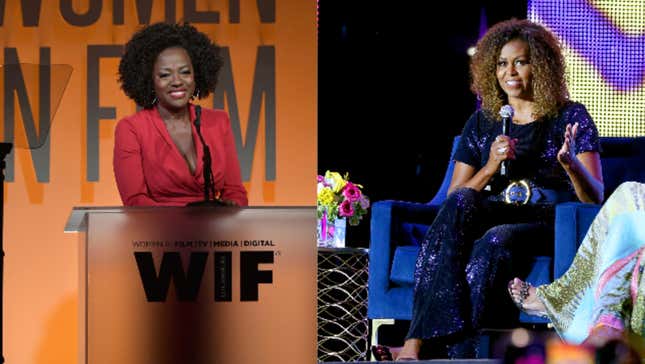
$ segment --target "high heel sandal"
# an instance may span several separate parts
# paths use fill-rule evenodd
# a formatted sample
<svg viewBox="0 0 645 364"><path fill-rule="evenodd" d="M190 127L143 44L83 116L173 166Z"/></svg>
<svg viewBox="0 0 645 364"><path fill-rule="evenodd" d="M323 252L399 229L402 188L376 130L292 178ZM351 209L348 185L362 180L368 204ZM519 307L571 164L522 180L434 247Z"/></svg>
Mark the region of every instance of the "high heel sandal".
<svg viewBox="0 0 645 364"><path fill-rule="evenodd" d="M380 345L375 345L371 347L371 349L372 353L376 360L377 361L393 361L393 358L391 353L388 347Z"/></svg>
<svg viewBox="0 0 645 364"><path fill-rule="evenodd" d="M529 315L536 316L540 316L548 319L546 312L538 310L533 309L529 309L523 305L525 301L529 296L529 290L532 286L531 283L520 281L520 293L516 300L516 298L513 294L511 287L514 284L512 279L508 284L508 291L510 296L517 308Z"/></svg>

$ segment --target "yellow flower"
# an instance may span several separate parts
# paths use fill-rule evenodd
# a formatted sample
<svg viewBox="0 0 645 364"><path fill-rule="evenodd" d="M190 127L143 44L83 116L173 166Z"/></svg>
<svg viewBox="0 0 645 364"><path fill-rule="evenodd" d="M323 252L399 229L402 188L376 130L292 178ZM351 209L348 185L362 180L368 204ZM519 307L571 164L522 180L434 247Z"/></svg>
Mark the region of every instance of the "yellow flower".
<svg viewBox="0 0 645 364"><path fill-rule="evenodd" d="M345 186L347 182L338 172L334 172L326 171L324 179L329 182L332 186L333 190L333 192L337 193L342 190Z"/></svg>
<svg viewBox="0 0 645 364"><path fill-rule="evenodd" d="M323 187L318 194L318 203L321 205L326 206L330 206L334 201L334 192L328 187Z"/></svg>

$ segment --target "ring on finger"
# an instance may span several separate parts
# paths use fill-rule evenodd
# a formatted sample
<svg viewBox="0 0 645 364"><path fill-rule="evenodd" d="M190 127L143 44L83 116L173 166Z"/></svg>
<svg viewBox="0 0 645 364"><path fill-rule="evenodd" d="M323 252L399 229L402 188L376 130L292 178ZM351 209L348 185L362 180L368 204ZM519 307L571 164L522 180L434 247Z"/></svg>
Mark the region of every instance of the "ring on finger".
<svg viewBox="0 0 645 364"><path fill-rule="evenodd" d="M505 146L503 147L501 147L497 149L497 152L500 154L502 154L506 152L508 148Z"/></svg>

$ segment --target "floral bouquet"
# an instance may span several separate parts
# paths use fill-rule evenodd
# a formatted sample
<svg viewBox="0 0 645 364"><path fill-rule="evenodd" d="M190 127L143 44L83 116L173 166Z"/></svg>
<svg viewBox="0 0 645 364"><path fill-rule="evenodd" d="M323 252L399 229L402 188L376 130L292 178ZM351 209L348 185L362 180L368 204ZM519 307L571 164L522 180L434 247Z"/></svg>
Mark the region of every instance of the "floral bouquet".
<svg viewBox="0 0 645 364"><path fill-rule="evenodd" d="M326 171L325 176L317 175L317 213L318 219L323 228L323 236L331 234L333 237L334 233L335 220L340 219L347 218L350 225L356 226L367 213L370 203L369 198L362 193L362 186L348 181L348 173L343 177L337 172Z"/></svg>

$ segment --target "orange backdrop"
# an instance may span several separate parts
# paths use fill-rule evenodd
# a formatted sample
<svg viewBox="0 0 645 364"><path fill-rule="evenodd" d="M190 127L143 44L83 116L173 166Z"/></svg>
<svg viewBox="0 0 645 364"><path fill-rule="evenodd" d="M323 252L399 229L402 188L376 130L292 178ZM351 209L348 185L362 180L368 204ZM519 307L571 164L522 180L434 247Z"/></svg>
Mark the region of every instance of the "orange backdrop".
<svg viewBox="0 0 645 364"><path fill-rule="evenodd" d="M206 108L221 105L230 113L233 126L238 128L238 151L251 205L313 205L315 200L316 150L316 58L316 2L297 0L176 0L80 0L24 1L0 1L0 63L5 65L0 71L0 107L3 117L0 127L0 140L14 142L16 151L9 158L5 191L4 354L7 363L75 363L77 348L78 241L75 235L66 235L61 231L73 205L113 206L121 204L112 173L113 130L119 119L136 111L135 106L120 90L116 78L119 52L132 34L144 24L160 21L189 21L225 48L228 63L215 96L198 102ZM48 139L42 136L47 132L48 108L51 121Z"/></svg>

